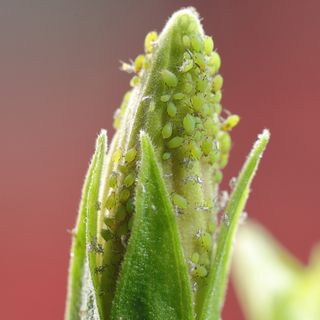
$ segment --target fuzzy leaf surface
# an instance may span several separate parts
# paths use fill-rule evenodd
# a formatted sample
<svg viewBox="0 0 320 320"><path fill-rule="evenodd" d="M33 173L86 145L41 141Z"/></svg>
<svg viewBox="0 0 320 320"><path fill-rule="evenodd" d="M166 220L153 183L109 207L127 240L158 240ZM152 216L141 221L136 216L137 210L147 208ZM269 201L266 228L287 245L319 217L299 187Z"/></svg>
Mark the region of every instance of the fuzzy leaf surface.
<svg viewBox="0 0 320 320"><path fill-rule="evenodd" d="M239 175L233 192L228 203L220 229L217 242L217 248L213 262L212 270L209 274L208 285L201 313L199 319L204 320L220 320L221 311L224 301L226 288L230 266L232 247L234 240L237 227L248 197L250 189L250 185L252 181L263 153L269 140L269 131L264 130L254 145Z"/></svg>
<svg viewBox="0 0 320 320"><path fill-rule="evenodd" d="M141 137L141 147L142 151L141 164L136 194L136 209L132 231L118 282L112 310L112 319L149 320L160 320L164 319L171 320L183 319L188 320L193 318L191 291L187 273L187 268L182 251L175 214L160 171L151 142L147 135L142 132Z"/></svg>

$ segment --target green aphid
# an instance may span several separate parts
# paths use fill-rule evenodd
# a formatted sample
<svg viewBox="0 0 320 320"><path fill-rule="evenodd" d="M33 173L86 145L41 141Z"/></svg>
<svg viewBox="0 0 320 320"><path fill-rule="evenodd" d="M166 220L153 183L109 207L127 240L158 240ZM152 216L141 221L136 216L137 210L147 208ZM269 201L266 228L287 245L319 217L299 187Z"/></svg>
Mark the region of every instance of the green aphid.
<svg viewBox="0 0 320 320"><path fill-rule="evenodd" d="M186 59L186 61L185 59L179 69L180 72L185 73L189 71L193 68L194 63L192 59Z"/></svg>
<svg viewBox="0 0 320 320"><path fill-rule="evenodd" d="M119 200L124 203L125 202L128 200L131 194L130 190L129 190L125 188L121 190L119 196Z"/></svg>
<svg viewBox="0 0 320 320"><path fill-rule="evenodd" d="M166 123L162 130L162 137L165 139L169 138L170 136L171 138L172 132L172 126L171 122L167 122L169 123Z"/></svg>
<svg viewBox="0 0 320 320"><path fill-rule="evenodd" d="M192 49L198 52L200 52L202 50L203 46L203 41L201 37L197 35L196 35L192 37L191 41L191 45Z"/></svg>
<svg viewBox="0 0 320 320"><path fill-rule="evenodd" d="M178 79L175 74L168 70L165 69L161 71L161 75L164 82L167 86L172 87L176 87L178 83Z"/></svg>
<svg viewBox="0 0 320 320"><path fill-rule="evenodd" d="M102 229L101 231L101 235L103 239L107 242L113 239L114 238L114 234L110 231L112 230L106 229Z"/></svg>
<svg viewBox="0 0 320 320"><path fill-rule="evenodd" d="M203 103L204 105L204 100L202 96L198 95L194 95L191 99L192 104L195 111L200 112L202 108Z"/></svg>
<svg viewBox="0 0 320 320"><path fill-rule="evenodd" d="M207 80L205 79L198 79L196 85L197 90L201 92L205 92L207 89L209 84Z"/></svg>
<svg viewBox="0 0 320 320"><path fill-rule="evenodd" d="M185 94L190 94L192 93L194 88L192 83L188 83L188 82L184 84L183 90Z"/></svg>
<svg viewBox="0 0 320 320"><path fill-rule="evenodd" d="M135 174L133 173L128 174L125 178L124 181L125 182L123 182L126 187L129 187L133 185L135 181Z"/></svg>
<svg viewBox="0 0 320 320"><path fill-rule="evenodd" d="M237 115L231 115L226 119L222 125L222 130L226 131L230 131L232 129L239 123L240 119L241 118Z"/></svg>
<svg viewBox="0 0 320 320"><path fill-rule="evenodd" d="M152 100L150 103L149 107L149 111L152 112L154 112L156 105L154 101Z"/></svg>
<svg viewBox="0 0 320 320"><path fill-rule="evenodd" d="M186 132L186 133L191 134L194 132L195 128L195 121L194 117L190 114L188 114L184 117L183 122L183 126Z"/></svg>
<svg viewBox="0 0 320 320"><path fill-rule="evenodd" d="M213 92L217 92L217 91L221 90L221 89L223 85L223 77L219 74L217 75L213 78L212 87Z"/></svg>
<svg viewBox="0 0 320 320"><path fill-rule="evenodd" d="M221 169L225 168L228 163L229 159L229 154L221 154L220 157L219 162L219 166Z"/></svg>
<svg viewBox="0 0 320 320"><path fill-rule="evenodd" d="M158 36L157 32L153 31L151 32L150 32L146 35L144 44L145 46L145 52L148 53L152 53L153 49L154 49L154 45L158 38Z"/></svg>
<svg viewBox="0 0 320 320"><path fill-rule="evenodd" d="M198 160L200 159L202 155L202 151L198 144L193 141L191 141L189 145L190 151L191 154L194 159Z"/></svg>
<svg viewBox="0 0 320 320"><path fill-rule="evenodd" d="M206 251L210 251L212 247L212 235L207 232L203 232L201 235L200 239L201 245Z"/></svg>
<svg viewBox="0 0 320 320"><path fill-rule="evenodd" d="M220 155L216 150L213 150L208 154L207 158L210 164L211 163L213 166L216 162L217 163L218 160Z"/></svg>
<svg viewBox="0 0 320 320"><path fill-rule="evenodd" d="M106 217L105 216L104 221L105 225L111 229L113 229L115 225L115 219L112 217L108 217L110 216Z"/></svg>
<svg viewBox="0 0 320 320"><path fill-rule="evenodd" d="M142 68L144 63L145 57L145 56L141 54L137 56L134 62L134 66L136 74L137 73L139 73Z"/></svg>
<svg viewBox="0 0 320 320"><path fill-rule="evenodd" d="M196 142L197 142L201 141L203 137L203 133L202 132L198 130L199 131L196 131L193 137ZM198 125L197 126L198 128Z"/></svg>
<svg viewBox="0 0 320 320"><path fill-rule="evenodd" d="M137 151L135 147L134 147L130 149L129 149L126 154L125 158L126 162L130 163L131 162L135 160L137 153Z"/></svg>
<svg viewBox="0 0 320 320"><path fill-rule="evenodd" d="M173 193L172 196L172 200L174 205L181 209L186 209L188 207L188 203L186 199L182 196L176 193Z"/></svg>
<svg viewBox="0 0 320 320"><path fill-rule="evenodd" d="M168 146L170 149L174 149L179 147L183 144L184 140L182 137L177 136L173 138L168 142Z"/></svg>
<svg viewBox="0 0 320 320"><path fill-rule="evenodd" d="M208 135L213 137L216 136L219 131L219 129L218 124L211 118L209 118L205 120L203 126L204 124L204 130L205 128L206 132Z"/></svg>
<svg viewBox="0 0 320 320"><path fill-rule="evenodd" d="M199 258L199 264L203 265L207 267L211 266L210 265L210 259L209 255L207 251L206 251L202 253Z"/></svg>
<svg viewBox="0 0 320 320"><path fill-rule="evenodd" d="M182 42L185 48L190 48L191 41L189 37L190 36L184 35L182 38Z"/></svg>
<svg viewBox="0 0 320 320"><path fill-rule="evenodd" d="M122 151L123 150L119 149L115 151L112 157L113 162L118 163L122 156Z"/></svg>
<svg viewBox="0 0 320 320"><path fill-rule="evenodd" d="M206 55L210 55L212 52L214 47L214 43L212 37L206 35L204 38L204 51Z"/></svg>
<svg viewBox="0 0 320 320"><path fill-rule="evenodd" d="M125 175L127 174L129 169L127 168L129 167L125 164L120 164L118 168L121 173Z"/></svg>
<svg viewBox="0 0 320 320"><path fill-rule="evenodd" d="M112 172L109 179L109 185L111 188L115 188L117 185L117 176L116 172Z"/></svg>
<svg viewBox="0 0 320 320"><path fill-rule="evenodd" d="M121 205L117 208L116 212L115 217L118 223L119 222L120 222L124 220L126 216L127 213L126 210L125 206Z"/></svg>
<svg viewBox="0 0 320 320"><path fill-rule="evenodd" d="M171 157L171 153L165 152L166 153L163 153L162 158L164 161L165 159L165 161L170 159Z"/></svg>
<svg viewBox="0 0 320 320"><path fill-rule="evenodd" d="M219 148L222 154L225 154L229 152L231 148L231 139L230 135L226 132L221 132L218 138L219 146Z"/></svg>
<svg viewBox="0 0 320 320"><path fill-rule="evenodd" d="M197 30L197 26L195 22L190 22L192 23L189 23L187 30L189 33L192 33L196 31Z"/></svg>
<svg viewBox="0 0 320 320"><path fill-rule="evenodd" d="M130 86L133 87L134 87L140 82L140 78L137 76L133 76L135 77L131 78L130 82Z"/></svg>
<svg viewBox="0 0 320 320"><path fill-rule="evenodd" d="M167 112L170 117L175 117L177 113L177 109L174 103L170 101L168 104L167 108Z"/></svg>
<svg viewBox="0 0 320 320"><path fill-rule="evenodd" d="M212 142L210 140L206 139L202 142L201 147L201 149L204 155L208 156L212 150L213 146Z"/></svg>
<svg viewBox="0 0 320 320"><path fill-rule="evenodd" d="M163 95L160 97L160 101L164 102L168 102L170 100L171 96L172 95Z"/></svg>
<svg viewBox="0 0 320 320"><path fill-rule="evenodd" d="M105 203L105 207L110 210L116 205L116 197L115 192L111 192L109 196L107 198Z"/></svg>
<svg viewBox="0 0 320 320"><path fill-rule="evenodd" d="M219 103L215 103L214 106L214 112L219 115L220 113L221 115L222 109L222 105Z"/></svg>
<svg viewBox="0 0 320 320"><path fill-rule="evenodd" d="M176 93L173 95L173 99L176 100L181 100L186 96L184 94L179 92L180 93Z"/></svg>
<svg viewBox="0 0 320 320"><path fill-rule="evenodd" d="M208 64L210 68L210 72L212 75L218 72L220 68L221 64L221 59L219 54L215 51L209 56L208 60Z"/></svg>
<svg viewBox="0 0 320 320"><path fill-rule="evenodd" d="M191 261L196 264L200 261L199 260L200 256L198 252L194 252L191 257Z"/></svg>
<svg viewBox="0 0 320 320"><path fill-rule="evenodd" d="M194 277L198 277L202 278L206 277L208 273L207 269L203 266L201 265L197 265L192 272L192 274Z"/></svg>
<svg viewBox="0 0 320 320"><path fill-rule="evenodd" d="M214 96L213 101L214 103L218 103L220 102L222 98L222 94L221 90L220 90L216 92Z"/></svg>
<svg viewBox="0 0 320 320"><path fill-rule="evenodd" d="M222 171L218 170L216 170L213 175L213 179L216 184L220 184L220 182L221 182L223 178L223 174Z"/></svg>
<svg viewBox="0 0 320 320"><path fill-rule="evenodd" d="M204 57L201 53L198 53L194 54L194 63L199 67L201 71L205 71L206 67L206 61Z"/></svg>

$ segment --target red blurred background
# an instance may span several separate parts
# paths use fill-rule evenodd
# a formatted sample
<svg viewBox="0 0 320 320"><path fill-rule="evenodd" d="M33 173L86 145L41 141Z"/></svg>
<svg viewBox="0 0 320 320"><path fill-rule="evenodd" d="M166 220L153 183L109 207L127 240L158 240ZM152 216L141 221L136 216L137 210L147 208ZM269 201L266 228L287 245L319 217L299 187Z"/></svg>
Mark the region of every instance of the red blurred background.
<svg viewBox="0 0 320 320"><path fill-rule="evenodd" d="M264 127L271 128L272 140L255 181L251 198L247 207L250 216L262 222L295 254L306 263L311 246L319 239L320 219L317 203L320 153L318 145L320 63L319 20L320 1L273 0L269 1L244 0L206 1L87 1L81 0L73 1L1 0L0 5L0 142L1 149L0 186L1 238L0 291L1 319L63 319L70 241L67 230L74 225L82 182L93 148L96 135L101 128L106 128L112 138L112 115L128 85L128 76L119 71L119 60L129 60L142 51L144 35L151 29L161 30L167 18L174 10L187 5L194 5L201 14L206 32L213 36L223 60L222 72L225 80L223 101L225 107L242 116L241 124L234 132L234 146L231 163L226 171L227 180L237 173L257 134ZM223 319L244 319L230 288Z"/></svg>

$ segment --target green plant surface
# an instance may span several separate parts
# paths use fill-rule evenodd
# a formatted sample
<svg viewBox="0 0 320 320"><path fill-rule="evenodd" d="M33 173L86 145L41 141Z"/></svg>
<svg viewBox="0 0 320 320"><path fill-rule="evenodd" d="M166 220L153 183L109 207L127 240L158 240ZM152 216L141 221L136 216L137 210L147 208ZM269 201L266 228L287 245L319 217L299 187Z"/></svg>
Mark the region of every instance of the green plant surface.
<svg viewBox="0 0 320 320"><path fill-rule="evenodd" d="M85 316L86 312L88 316L94 314L97 319L98 313L102 314L101 309L98 312L98 304L96 298L97 291L98 286L95 271L95 261L92 260L91 250L97 251L99 247L88 247L90 244L96 246L96 230L91 230L95 220L97 222L98 200L98 196L105 158L106 152L106 145L107 141L106 132L103 130L97 138L95 152L92 158L85 180L82 192L82 196L79 208L78 220L75 227L72 231L73 235L70 264L67 302L65 318L71 320L78 319Z"/></svg>
<svg viewBox="0 0 320 320"><path fill-rule="evenodd" d="M163 175L156 159L152 144L146 134L141 133L141 164L136 193L136 209L134 222L124 261L122 267L113 304L112 319L168 319L193 319L192 306L192 297L190 285L187 273L187 266L183 254L173 207L163 179Z"/></svg>
<svg viewBox="0 0 320 320"><path fill-rule="evenodd" d="M311 257L309 266L304 266L296 259L284 248L260 225L251 221L249 221L240 228L235 247L235 254L233 262L233 276L239 298L247 320L299 320L303 319L314 320L320 319L320 306L319 302L320 292L320 255L319 246L315 248Z"/></svg>
<svg viewBox="0 0 320 320"><path fill-rule="evenodd" d="M207 292L204 302L204 306L200 318L202 320L219 319L223 305L231 257L233 242L235 242L235 233L245 206L250 190L250 186L259 164L262 155L269 140L269 133L266 129L259 137L248 157L242 169L238 178L233 192L226 208L224 215L223 223L221 224L217 242L217 248L213 262L212 268L214 272L210 273L209 278Z"/></svg>
<svg viewBox="0 0 320 320"><path fill-rule="evenodd" d="M97 149L85 181L72 253L66 319L132 320L171 319L206 319L219 320L224 299L235 232L248 195L250 185L260 159L269 139L269 133L266 129L259 137L240 174L228 204L228 193L219 191L223 168L227 165L232 144L230 132L239 122L239 116L231 114L221 106L223 78L220 74L221 59L215 48L213 39L204 33L198 14L193 7L177 11L169 20L161 33L149 32L145 39L145 55L140 55L130 64L123 63L122 69L134 74L130 82L132 89L125 94L122 104L115 114L114 123L116 131L107 154L101 145L102 138L98 138Z"/></svg>

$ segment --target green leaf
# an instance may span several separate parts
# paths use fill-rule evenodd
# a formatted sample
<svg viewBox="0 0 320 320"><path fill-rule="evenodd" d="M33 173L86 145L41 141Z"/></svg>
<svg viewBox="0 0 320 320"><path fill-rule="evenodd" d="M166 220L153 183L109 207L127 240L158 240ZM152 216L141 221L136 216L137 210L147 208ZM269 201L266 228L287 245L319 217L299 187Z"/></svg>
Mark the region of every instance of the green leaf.
<svg viewBox="0 0 320 320"><path fill-rule="evenodd" d="M191 291L187 273L187 267L182 252L175 215L162 176L159 166L156 160L153 148L149 139L146 134L142 132L141 137L142 158L136 194L136 209L132 231L117 286L115 297L112 308L112 319L122 319L167 320L180 319L189 320L193 319Z"/></svg>
<svg viewBox="0 0 320 320"><path fill-rule="evenodd" d="M198 319L205 320L219 320L225 296L225 292L229 270L232 250L235 234L240 218L247 200L250 189L250 185L254 176L263 153L269 140L269 131L264 130L253 147L241 171L234 189L228 204L221 224L217 242L217 247L214 258L212 268L213 270L209 274L207 291L205 296L201 313Z"/></svg>
<svg viewBox="0 0 320 320"><path fill-rule="evenodd" d="M84 183L77 222L73 232L73 241L71 251L71 258L70 263L66 313L64 318L69 320L84 319L89 319L89 315L97 314L97 306L95 294L92 294L93 289L92 280L94 283L94 287L96 287L96 280L94 276L90 275L88 263L87 249L88 245L88 231L91 231L95 223L93 221L95 218L100 185L100 179L102 174L106 150L106 132L102 130L97 139L95 152L92 158ZM94 264L90 258L90 269L94 268ZM92 305L87 308L86 304ZM90 292L91 294L86 294Z"/></svg>
<svg viewBox="0 0 320 320"><path fill-rule="evenodd" d="M277 241L260 225L251 221L247 221L239 230L235 247L235 253L233 263L233 277L236 290L247 320L298 320L302 319L315 320L320 319L320 307L319 303L320 291L320 266L319 251L314 250L312 257L309 265L305 267L298 261Z"/></svg>

